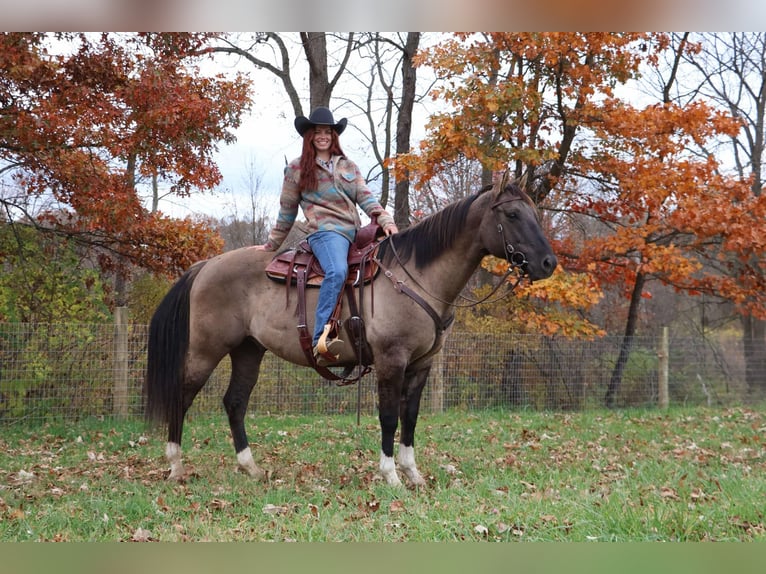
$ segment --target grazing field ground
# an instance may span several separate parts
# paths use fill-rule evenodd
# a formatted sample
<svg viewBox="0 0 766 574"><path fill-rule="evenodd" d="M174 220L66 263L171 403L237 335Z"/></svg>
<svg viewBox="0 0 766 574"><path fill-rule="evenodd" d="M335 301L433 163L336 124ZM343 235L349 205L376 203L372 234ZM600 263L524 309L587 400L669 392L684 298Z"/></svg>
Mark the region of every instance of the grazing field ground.
<svg viewBox="0 0 766 574"><path fill-rule="evenodd" d="M353 416L250 416L248 424L254 457L270 473L268 482L257 482L234 470L236 464L225 416L188 419L183 444L190 477L183 483L169 483L164 458L164 432L147 430L141 421L88 420L26 427L21 424L0 428L0 541L336 541L359 542L434 541L766 541L766 410L759 408L675 408L668 411L646 410L537 413L500 411L458 412L422 416L416 440L417 460L428 486L416 489L392 489L377 476L379 432L375 417L363 418L360 427Z"/></svg>

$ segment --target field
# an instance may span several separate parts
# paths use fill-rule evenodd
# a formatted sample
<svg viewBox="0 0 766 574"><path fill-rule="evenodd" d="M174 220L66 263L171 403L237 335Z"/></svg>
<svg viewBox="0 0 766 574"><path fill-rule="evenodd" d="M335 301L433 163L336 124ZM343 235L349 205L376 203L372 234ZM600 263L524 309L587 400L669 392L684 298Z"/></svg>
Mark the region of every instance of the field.
<svg viewBox="0 0 766 574"><path fill-rule="evenodd" d="M249 416L248 425L255 460L270 471L269 482L255 482L237 471L225 416L197 416L186 423L183 447L190 476L182 485L165 481L164 433L147 430L140 421L89 420L27 427L17 424L0 428L0 541L335 541L358 542L440 541L766 541L766 411L752 408L673 408L668 411L646 410L531 413L502 411L457 412L421 416L415 447L419 466L428 483L426 488L396 490L377 477L379 432L376 417L365 417L358 427L354 416Z"/></svg>

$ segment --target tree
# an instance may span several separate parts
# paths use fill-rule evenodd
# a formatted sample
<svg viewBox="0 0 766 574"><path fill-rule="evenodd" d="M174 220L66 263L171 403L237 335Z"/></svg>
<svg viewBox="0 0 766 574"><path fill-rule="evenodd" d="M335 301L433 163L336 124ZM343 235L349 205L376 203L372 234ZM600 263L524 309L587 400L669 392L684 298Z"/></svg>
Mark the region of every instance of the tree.
<svg viewBox="0 0 766 574"><path fill-rule="evenodd" d="M42 213L25 213L25 204L2 199L4 209L13 219L23 217L45 231L65 236L98 250L101 267L110 270L130 262L159 272L174 273L218 251L221 242L208 226L188 219L178 220L145 209L138 188L143 178L157 178L175 194L184 195L216 186L221 177L212 157L220 142L233 142L232 128L237 127L249 103L247 82L242 78L204 77L188 59L205 35L175 34L115 35L3 33L0 37L0 69L4 70L0 91L0 175L12 179L27 197L52 196L56 208Z"/></svg>
<svg viewBox="0 0 766 574"><path fill-rule="evenodd" d="M684 62L698 71L699 75L691 77L697 82L689 86L689 79L684 87L696 97L702 97L732 114L741 121L741 129L724 141L729 147L734 171L741 182L749 182L751 197L745 202L763 204L762 193L764 182L763 164L766 151L766 33L712 33L697 36L697 49L684 54ZM743 330L743 344L746 362L746 379L749 391L756 396L766 396L766 321L759 311L760 303L750 294L738 307ZM766 271L763 262L763 251L753 251L750 260L744 265L733 265L732 272L738 276L755 274L763 284Z"/></svg>
<svg viewBox="0 0 766 574"><path fill-rule="evenodd" d="M280 80L291 103L295 117L305 115L298 88L294 79L295 56L291 56L288 44L291 40L288 34L269 33L241 34L237 35L225 34L210 35L206 46L201 46L194 52L199 55L219 53L233 55L246 59L259 69L267 70ZM327 34L322 32L300 32L298 40L309 69L309 99L310 109L320 106L329 107L334 88L345 71L355 44L353 33L337 35L343 46L342 53L336 64L335 71L331 79L329 73L329 66ZM275 54L274 58L268 59L260 55L267 48Z"/></svg>
<svg viewBox="0 0 766 574"><path fill-rule="evenodd" d="M446 103L452 109L432 115L428 125L429 133L420 146L419 152L402 158L401 164L417 173L417 183L421 184L429 179L448 161L459 153L479 161L485 169L484 184L489 183L492 172L512 166L515 177L528 173L527 190L536 202L544 200L562 174L571 156L579 153L574 137L588 124L590 110L586 107L597 94L610 95L615 85L635 76L646 54L642 50L650 39L646 34L568 33L491 33L471 34L461 33L420 53L416 58L416 65L432 67L441 82L431 96Z"/></svg>
<svg viewBox="0 0 766 574"><path fill-rule="evenodd" d="M456 34L454 38L422 52L416 59L419 66L431 66L442 82L432 97L448 102L452 109L431 117L429 133L417 153L398 157L397 168L404 165L415 175L420 190L433 190L432 182L441 179L457 161L479 163L483 168L482 181L489 184L493 172L511 165L517 178L526 173L526 190L537 203L554 209L561 196L551 193L560 176L565 175L572 157L578 157L585 142L578 144L576 137L588 122L594 94L611 94L614 84L636 75L641 59L639 44L648 40L640 34L486 34ZM594 326L584 323L578 327L577 310L589 306L600 297L596 283L586 280L589 292L583 301L570 301L572 315L563 314L542 329L547 332L560 330L571 335L597 332ZM550 298L539 292L535 295L553 301L581 278L560 273L545 282L551 291ZM488 261L487 268L503 274L507 267L495 261ZM569 304L562 299L563 309Z"/></svg>
<svg viewBox="0 0 766 574"><path fill-rule="evenodd" d="M3 262L0 277L0 321L18 323L101 323L109 318L107 293L100 276L82 252L78 252L73 240L37 231L34 226L6 221L0 224L0 258Z"/></svg>
<svg viewBox="0 0 766 574"><path fill-rule="evenodd" d="M459 154L481 161L485 168L497 169L510 163L518 174L529 173L527 190L551 215L552 221L562 222L571 216L596 218L609 232L597 237L566 235L551 227L562 264L568 271L589 273L596 285L622 285L630 304L622 348L605 402L614 405L642 297L649 296L647 281L658 280L690 293L713 293L733 301L753 301L752 309L764 310L763 285L752 265L766 237L762 203L748 200L741 181L721 175L716 157L694 155L689 151L740 129L730 114L718 113L700 101L681 105L666 101L665 93L649 105L633 105L615 96L615 87L637 77L641 66L656 67L659 57L670 45L667 35L613 34L551 34L465 34L424 54L422 62L432 65L445 82L435 95L452 104L454 109L434 117L420 152L405 159L425 182ZM703 268L699 260L711 257L719 262L718 268ZM731 273L734 261L756 273ZM543 284L549 289L556 288L556 278Z"/></svg>

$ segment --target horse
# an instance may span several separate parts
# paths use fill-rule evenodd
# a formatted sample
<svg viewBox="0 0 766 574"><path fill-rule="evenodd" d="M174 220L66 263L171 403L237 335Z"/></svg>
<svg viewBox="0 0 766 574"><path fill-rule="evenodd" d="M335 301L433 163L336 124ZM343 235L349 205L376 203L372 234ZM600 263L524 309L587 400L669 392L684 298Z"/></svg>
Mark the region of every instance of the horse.
<svg viewBox="0 0 766 574"><path fill-rule="evenodd" d="M506 179L447 206L379 244L376 260L382 269L363 291L363 319L377 385L378 416L381 432L379 472L388 485L402 486L396 466L412 486L426 484L415 462L414 438L422 392L428 378L434 356L440 349L450 329L457 298L485 256L492 255L505 259L532 282L550 277L558 262L539 222L537 209L517 181ZM285 286L270 279L264 271L274 254L245 246L193 264L170 289L151 318L144 392L146 417L151 423L167 425L166 459L170 466L169 480L185 480L181 446L184 418L194 399L220 361L229 354L232 374L223 398L239 470L256 479L264 479L267 473L254 462L244 424L249 398L256 383L264 354L268 351L289 362L309 368L310 362L298 342L295 313L285 305ZM342 324L340 338L345 342L337 363L343 366L355 365L356 355ZM307 289L306 294L306 315L313 318L318 289ZM400 421L398 457L394 459L394 438Z"/></svg>

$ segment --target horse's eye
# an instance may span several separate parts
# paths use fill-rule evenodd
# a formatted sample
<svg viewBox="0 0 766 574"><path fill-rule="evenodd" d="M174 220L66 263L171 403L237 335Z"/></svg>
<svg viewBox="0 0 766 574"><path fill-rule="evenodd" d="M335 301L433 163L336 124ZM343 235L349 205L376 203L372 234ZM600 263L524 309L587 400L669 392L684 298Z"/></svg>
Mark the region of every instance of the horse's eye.
<svg viewBox="0 0 766 574"><path fill-rule="evenodd" d="M509 219L514 219L518 218L518 214L515 210L510 212L507 215Z"/></svg>

